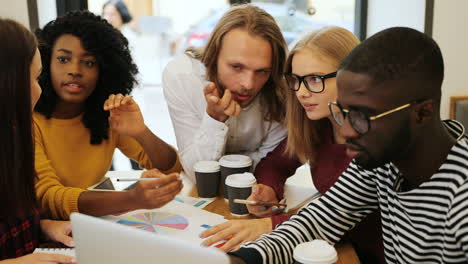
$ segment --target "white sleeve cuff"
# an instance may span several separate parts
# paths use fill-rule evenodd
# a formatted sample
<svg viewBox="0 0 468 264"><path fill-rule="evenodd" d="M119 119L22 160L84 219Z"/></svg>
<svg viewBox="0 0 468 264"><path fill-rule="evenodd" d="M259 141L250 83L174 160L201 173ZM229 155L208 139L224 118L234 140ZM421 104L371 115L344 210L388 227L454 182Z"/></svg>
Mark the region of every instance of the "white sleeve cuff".
<svg viewBox="0 0 468 264"><path fill-rule="evenodd" d="M204 114L202 121L202 126L203 130L208 131L212 134L213 130L217 133L218 131L222 134L227 134L228 130L228 126L224 123L217 120L213 118L205 111Z"/></svg>

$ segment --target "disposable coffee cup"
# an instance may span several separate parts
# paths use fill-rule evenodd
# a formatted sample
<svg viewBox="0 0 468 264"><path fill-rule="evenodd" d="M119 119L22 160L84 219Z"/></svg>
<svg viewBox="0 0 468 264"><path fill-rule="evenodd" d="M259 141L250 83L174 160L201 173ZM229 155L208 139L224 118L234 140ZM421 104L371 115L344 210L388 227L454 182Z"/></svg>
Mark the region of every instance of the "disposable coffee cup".
<svg viewBox="0 0 468 264"><path fill-rule="evenodd" d="M231 154L233 155L226 155L220 158L219 162L221 169L221 180L222 186L221 191L225 199L228 199L227 186L225 185L226 179L229 175L242 173L246 172L250 172L252 165L252 160L249 156L243 155Z"/></svg>
<svg viewBox="0 0 468 264"><path fill-rule="evenodd" d="M323 240L313 240L313 241L300 244L294 249L293 256L296 264L334 264L338 259L337 253L334 247Z"/></svg>
<svg viewBox="0 0 468 264"><path fill-rule="evenodd" d="M204 198L210 198L218 196L218 188L220 180L220 164L216 161L198 161L194 166L198 196Z"/></svg>
<svg viewBox="0 0 468 264"><path fill-rule="evenodd" d="M247 199L250 195L252 191L252 186L256 185L256 179L252 173L244 173L240 174L235 174L229 175L226 179L227 191L229 198L229 203L230 211L233 216L244 216L249 214L248 210L245 204L234 203L234 199Z"/></svg>

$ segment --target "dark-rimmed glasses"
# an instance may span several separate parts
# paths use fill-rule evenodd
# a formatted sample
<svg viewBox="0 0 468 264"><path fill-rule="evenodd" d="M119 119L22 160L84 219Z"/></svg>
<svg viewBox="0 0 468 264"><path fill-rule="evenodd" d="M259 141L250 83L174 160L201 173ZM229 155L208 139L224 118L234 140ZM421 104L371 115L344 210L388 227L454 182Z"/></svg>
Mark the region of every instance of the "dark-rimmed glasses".
<svg viewBox="0 0 468 264"><path fill-rule="evenodd" d="M372 121L404 109L409 107L415 103L410 103L400 106L377 115L372 116L368 116L368 114L361 111L344 109L336 102L330 102L328 105L333 118L339 126L343 126L344 122L347 116L349 119L350 124L360 135L367 133L370 129L370 121Z"/></svg>
<svg viewBox="0 0 468 264"><path fill-rule="evenodd" d="M313 93L320 93L324 91L325 87L325 79L336 77L337 72L333 72L325 75L312 74L301 76L291 73L284 73L285 78L289 88L295 91L299 91L300 86L302 82L307 89L307 90Z"/></svg>

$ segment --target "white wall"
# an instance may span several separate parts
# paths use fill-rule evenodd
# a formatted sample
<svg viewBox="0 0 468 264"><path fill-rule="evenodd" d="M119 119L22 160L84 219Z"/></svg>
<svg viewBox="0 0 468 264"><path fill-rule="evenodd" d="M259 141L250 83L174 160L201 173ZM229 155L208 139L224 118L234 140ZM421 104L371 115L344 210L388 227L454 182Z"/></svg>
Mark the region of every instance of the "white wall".
<svg viewBox="0 0 468 264"><path fill-rule="evenodd" d="M435 0L434 7L433 32L433 37L441 48L444 59L445 67L445 77L442 89L441 117L444 119L449 118L449 104L450 96L454 96L461 95L468 96L468 68L467 64L468 60L468 54L467 50L468 44L468 35L465 30L468 26L468 17L466 13L468 9L468 1L464 0Z"/></svg>
<svg viewBox="0 0 468 264"><path fill-rule="evenodd" d="M468 59L468 53L466 49L468 46L468 34L466 34L464 29L468 28L468 16L465 14L468 9L468 1L464 0L434 0L433 30L432 35L441 48L444 59L445 67L445 76L442 90L441 113L441 117L445 119L449 118L449 104L451 96L457 96L461 95L468 96L468 82L466 78L468 74L468 67L466 66ZM368 7L367 36L370 36L375 33L386 28L394 26L407 26L418 30L424 33L425 17L425 0L369 0Z"/></svg>
<svg viewBox="0 0 468 264"><path fill-rule="evenodd" d="M103 5L109 0L88 0L88 10L96 14L97 15L102 15L102 9Z"/></svg>
<svg viewBox="0 0 468 264"><path fill-rule="evenodd" d="M368 3L367 32L367 37L368 37L386 28L397 26L406 26L424 32L425 18L425 0L369 0Z"/></svg>
<svg viewBox="0 0 468 264"><path fill-rule="evenodd" d="M39 27L42 28L49 22L57 17L57 15L56 0L37 0L38 15L39 23Z"/></svg>
<svg viewBox="0 0 468 264"><path fill-rule="evenodd" d="M17 0L11 1L1 0L0 3L0 15L1 17L10 18L15 20L21 23L25 26L29 28L29 18L28 11L27 0Z"/></svg>

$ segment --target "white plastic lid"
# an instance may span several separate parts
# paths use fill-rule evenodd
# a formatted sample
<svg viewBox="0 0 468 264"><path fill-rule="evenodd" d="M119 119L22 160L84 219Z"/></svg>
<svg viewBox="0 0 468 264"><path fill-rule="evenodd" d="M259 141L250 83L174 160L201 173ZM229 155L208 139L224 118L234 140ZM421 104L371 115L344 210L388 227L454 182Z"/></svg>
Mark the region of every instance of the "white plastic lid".
<svg viewBox="0 0 468 264"><path fill-rule="evenodd" d="M249 156L243 155L233 154L231 155L226 155L222 157L219 161L220 165L224 167L233 168L240 168L247 167L252 165L252 160Z"/></svg>
<svg viewBox="0 0 468 264"><path fill-rule="evenodd" d="M225 184L232 187L241 188L251 187L256 184L256 179L252 173L250 173L246 172L246 173L237 174L233 174L228 176L225 181Z"/></svg>
<svg viewBox="0 0 468 264"><path fill-rule="evenodd" d="M194 171L203 173L207 173L216 172L220 171L220 167L219 162L215 161L200 161L194 164Z"/></svg>
<svg viewBox="0 0 468 264"><path fill-rule="evenodd" d="M323 240L313 240L313 241L300 244L294 250L293 256L295 260L301 263L306 264L331 264L336 262L338 258L335 248Z"/></svg>

